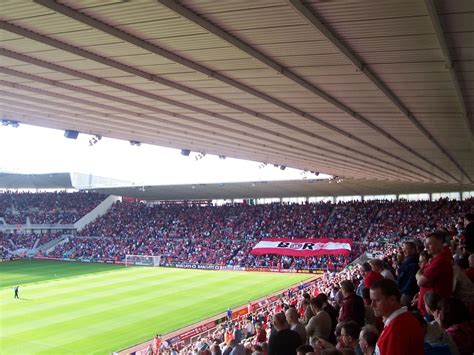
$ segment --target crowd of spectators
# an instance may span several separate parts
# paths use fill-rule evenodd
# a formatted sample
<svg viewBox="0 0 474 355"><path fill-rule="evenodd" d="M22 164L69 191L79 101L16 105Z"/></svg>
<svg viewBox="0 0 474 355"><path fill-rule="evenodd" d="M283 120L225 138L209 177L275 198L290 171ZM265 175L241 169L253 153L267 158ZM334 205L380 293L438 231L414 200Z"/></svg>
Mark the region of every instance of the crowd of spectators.
<svg viewBox="0 0 474 355"><path fill-rule="evenodd" d="M2 246L0 246L0 258L2 259L6 259L11 257L12 255L11 251L9 249Z"/></svg>
<svg viewBox="0 0 474 355"><path fill-rule="evenodd" d="M55 233L45 233L39 234L39 239L38 244L39 246L44 245L50 242L55 239L59 238L62 234L63 233L57 232Z"/></svg>
<svg viewBox="0 0 474 355"><path fill-rule="evenodd" d="M40 236L33 233L6 233L0 232L1 245L10 250L25 249L31 249L34 245L39 237Z"/></svg>
<svg viewBox="0 0 474 355"><path fill-rule="evenodd" d="M109 212L80 231L82 236L93 236L107 239L109 243L117 246L110 255L111 248L107 247L105 251L95 247L94 253L107 257L122 259L128 254L164 255L163 262L186 262L206 264L235 265L243 265L254 242L266 237L277 236L292 238L318 236L328 217L332 208L331 204L283 205L279 204L254 206L242 205L214 207L167 205L158 205L151 207L141 203L123 203L117 202ZM88 242L93 249L94 243L78 239L82 249L89 249ZM260 261L262 266L270 266L270 262Z"/></svg>
<svg viewBox="0 0 474 355"><path fill-rule="evenodd" d="M378 202L350 202L338 204L334 207L332 215L328 222L324 227L324 231L325 235L336 236L340 238L346 238L353 239L354 236L365 236L369 228L374 222L382 204L385 208L388 205Z"/></svg>
<svg viewBox="0 0 474 355"><path fill-rule="evenodd" d="M11 244L4 233L0 232L0 258L6 258L11 255L12 244L11 246Z"/></svg>
<svg viewBox="0 0 474 355"><path fill-rule="evenodd" d="M106 197L102 194L85 192L41 192L37 193L23 192L4 192L0 194L0 217L4 217L6 224L25 224L28 217L31 224L70 224L75 222L94 208Z"/></svg>
<svg viewBox="0 0 474 355"><path fill-rule="evenodd" d="M147 205L139 202L116 202L108 213L92 222L75 237L70 237L69 242L58 245L49 256L60 257L124 260L127 254L142 255L162 255L161 264L188 263L230 266L295 269L318 269L339 270L366 250L374 250L382 243L390 242L395 243L405 236L440 227L452 230L456 226L444 216L468 212L473 200L457 201L440 200L435 202L425 201L404 201L392 202L382 201L305 204L234 205L220 206ZM255 244L266 237L300 238L310 238L327 237L331 239L348 238L353 241L351 254L347 256L337 255L302 257L271 255L254 256L250 252ZM73 200L80 201L90 194L76 193ZM33 206L52 206L50 201L33 204ZM100 195L91 195L90 201L98 202ZM11 202L13 194L4 194L5 199ZM69 202L62 205L66 207L74 206ZM25 247L29 247L28 243L19 243ZM42 238L40 245L48 242ZM25 207L19 202L17 207Z"/></svg>
<svg viewBox="0 0 474 355"><path fill-rule="evenodd" d="M243 204L223 207L202 206L162 205L148 206L142 203L116 203L107 214L94 221L81 231L81 236L71 239L69 243L50 255L61 257L69 245L72 257L88 257L124 260L126 254L151 255L162 255L161 263L187 263L293 269L320 269L339 270L364 251L373 249L389 240L394 243L405 236L439 227L454 228L444 217L445 213L457 214L469 211L473 200L457 201L440 200L435 202L423 201L389 203L385 201L352 202L333 205L328 203L292 205L276 204L251 206ZM256 256L249 253L256 243L266 237L301 238L327 237L331 239L348 238L353 241L351 254L347 256L296 257L273 255Z"/></svg>
<svg viewBox="0 0 474 355"><path fill-rule="evenodd" d="M38 246L44 245L61 236L61 233L44 233L40 234L32 233L5 233L0 231L0 248L1 250L0 257L4 258L9 257L14 255L12 251L16 251L20 249L32 249L35 245Z"/></svg>
<svg viewBox="0 0 474 355"><path fill-rule="evenodd" d="M162 348L160 354L206 355L221 354L286 354L337 354L371 354L391 355L420 354L472 355L474 351L474 214L468 213L458 221L459 214L440 219L443 224L457 223L451 229L423 230L426 225L420 224L416 228L424 231L417 234L406 234L396 242L383 240L371 252L380 257L346 268L339 272L327 272L310 287L301 291L289 290L278 302L271 304L258 304L258 310L251 312L245 319L239 318L217 327L212 333L201 337L183 349Z"/></svg>
<svg viewBox="0 0 474 355"><path fill-rule="evenodd" d="M391 203L383 201L307 204L234 205L222 206L147 205L135 202L118 202L104 215L91 223L77 236L72 236L64 243L59 244L49 256L61 257L124 260L126 254L161 255L161 263L168 264L183 262L201 264L299 269L326 269L324 276L309 290L291 290L274 305L260 304L258 311L252 310L247 318L230 321L216 329L213 334L182 350L181 354L374 354L473 354L474 324L472 320L474 308L474 235L473 199L462 201L400 201ZM257 242L267 237L300 238L347 238L353 241L350 256L326 256L302 258L272 255L254 256L249 252ZM42 245L58 236L12 235L0 235L0 250L2 254L13 244L15 248L31 248L39 237ZM346 266L360 255L359 263ZM22 210L20 203L11 210Z"/></svg>

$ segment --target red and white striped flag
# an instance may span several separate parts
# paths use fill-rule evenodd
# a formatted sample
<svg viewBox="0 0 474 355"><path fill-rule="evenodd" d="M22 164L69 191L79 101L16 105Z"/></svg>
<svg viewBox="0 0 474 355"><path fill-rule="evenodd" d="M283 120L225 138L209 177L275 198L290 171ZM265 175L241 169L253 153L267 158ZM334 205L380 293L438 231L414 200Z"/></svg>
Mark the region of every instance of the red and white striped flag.
<svg viewBox="0 0 474 355"><path fill-rule="evenodd" d="M250 254L257 255L274 254L292 256L300 256L305 257L309 256L330 255L350 255L352 241L348 239L340 239L332 240L324 238L318 239L300 239L278 238L268 238L261 241L255 245Z"/></svg>

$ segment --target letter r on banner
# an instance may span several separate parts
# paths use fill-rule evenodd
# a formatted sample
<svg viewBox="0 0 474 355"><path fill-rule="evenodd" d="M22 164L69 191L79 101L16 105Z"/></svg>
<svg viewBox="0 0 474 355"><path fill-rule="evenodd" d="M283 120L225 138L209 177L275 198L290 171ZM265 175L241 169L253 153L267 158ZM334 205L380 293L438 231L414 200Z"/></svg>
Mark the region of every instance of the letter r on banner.
<svg viewBox="0 0 474 355"><path fill-rule="evenodd" d="M302 246L302 250L313 250L314 243L304 243L303 248Z"/></svg>

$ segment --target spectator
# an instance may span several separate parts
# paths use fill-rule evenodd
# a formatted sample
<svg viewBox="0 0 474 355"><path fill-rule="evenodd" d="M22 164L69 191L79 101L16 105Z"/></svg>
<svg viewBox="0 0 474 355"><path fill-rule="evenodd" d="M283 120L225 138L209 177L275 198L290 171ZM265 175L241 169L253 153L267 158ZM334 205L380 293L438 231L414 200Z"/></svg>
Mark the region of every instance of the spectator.
<svg viewBox="0 0 474 355"><path fill-rule="evenodd" d="M419 272L424 272L424 271L428 265L428 262L431 258L431 256L427 251L423 250L419 253ZM419 306L419 302L420 292L419 292L417 293L416 293L412 300L411 305L413 306L417 306L420 311L423 314L427 314L422 312ZM417 274L418 276L418 271Z"/></svg>
<svg viewBox="0 0 474 355"><path fill-rule="evenodd" d="M242 344L238 344L235 340L236 339L231 339L228 344L226 348L223 353L223 355L245 355L245 349Z"/></svg>
<svg viewBox="0 0 474 355"><path fill-rule="evenodd" d="M304 316L303 317L302 324L307 325L309 321L314 315L312 308L310 307L310 303L311 297L307 292L303 293L303 299L301 303L301 307L303 311Z"/></svg>
<svg viewBox="0 0 474 355"><path fill-rule="evenodd" d="M457 351L457 346L454 347L454 352L450 349L449 345L443 337L443 333L444 333L437 323L433 324L427 323L421 314L416 311L411 312L417 319L422 327L424 336L424 355L452 355L454 354L459 355ZM446 335L446 339L450 337Z"/></svg>
<svg viewBox="0 0 474 355"><path fill-rule="evenodd" d="M154 350L156 354L158 354L161 346L161 335L159 334L157 334L154 339L154 349L156 350Z"/></svg>
<svg viewBox="0 0 474 355"><path fill-rule="evenodd" d="M341 336L344 346L353 350L356 355L363 355L362 349L359 345L359 334L361 329L357 322L353 321L347 321L342 324L341 331Z"/></svg>
<svg viewBox="0 0 474 355"><path fill-rule="evenodd" d="M247 319L245 326L245 338L247 339L255 335L255 327L251 319ZM250 312L249 313L250 315Z"/></svg>
<svg viewBox="0 0 474 355"><path fill-rule="evenodd" d="M465 273L456 263L453 267L453 277L454 281L453 288L453 296L463 302L466 307L467 307L471 314L473 314L474 308L474 285Z"/></svg>
<svg viewBox="0 0 474 355"><path fill-rule="evenodd" d="M336 283L331 289L330 292L329 296L331 304L332 304L335 309L339 309L342 304L343 298L342 293L340 290L340 289Z"/></svg>
<svg viewBox="0 0 474 355"><path fill-rule="evenodd" d="M152 344L149 344L146 351L146 355L153 355L155 354L153 350Z"/></svg>
<svg viewBox="0 0 474 355"><path fill-rule="evenodd" d="M260 344L265 343L267 338L267 337L266 333L261 324L257 324L256 327L256 342Z"/></svg>
<svg viewBox="0 0 474 355"><path fill-rule="evenodd" d="M273 324L276 330L271 334L268 345L268 355L296 355L296 350L301 344L301 340L299 334L289 329L289 326L283 313L276 313L273 318Z"/></svg>
<svg viewBox="0 0 474 355"><path fill-rule="evenodd" d="M312 353L314 351L313 347L307 344L306 344L299 346L297 349L297 355L304 355L310 353Z"/></svg>
<svg viewBox="0 0 474 355"><path fill-rule="evenodd" d="M398 276L397 285L401 293L401 302L402 306L406 306L410 305L412 300L414 296L418 291L418 287L416 278L416 274L419 269L418 259L419 257L416 251L416 247L413 242L409 241L404 243L403 248L404 259L398 270Z"/></svg>
<svg viewBox="0 0 474 355"><path fill-rule="evenodd" d="M370 263L366 262L362 264L362 269L364 276L364 287L366 288L370 288L373 283L375 281L383 279L383 276L378 272L374 271Z"/></svg>
<svg viewBox="0 0 474 355"><path fill-rule="evenodd" d="M352 282L347 280L341 282L341 288L344 298L339 317L339 321L344 321L353 320L357 322L360 326L364 326L365 314L365 308L364 303L361 297L355 294L354 286Z"/></svg>
<svg viewBox="0 0 474 355"><path fill-rule="evenodd" d="M466 269L465 272L469 279L474 283L474 254L471 254L468 259L469 264L469 268Z"/></svg>
<svg viewBox="0 0 474 355"><path fill-rule="evenodd" d="M235 339L236 343L241 343L241 342L243 338L243 334L240 328L239 322L234 325L234 329L233 338Z"/></svg>
<svg viewBox="0 0 474 355"><path fill-rule="evenodd" d="M371 289L365 288L363 290L363 295L362 297L364 302L365 314L365 324L367 325L371 325L375 326L377 324L375 314L373 308L371 307L370 290Z"/></svg>
<svg viewBox="0 0 474 355"><path fill-rule="evenodd" d="M443 298L438 294L435 293L431 291L429 291L424 294L424 301L425 307L427 314L432 315L434 319L438 318L439 320L439 313L441 310ZM435 321L431 321L431 323L437 323L436 319Z"/></svg>
<svg viewBox="0 0 474 355"><path fill-rule="evenodd" d="M259 345L255 345L253 348L254 351L253 351L252 355L264 355L264 351L263 347Z"/></svg>
<svg viewBox="0 0 474 355"><path fill-rule="evenodd" d="M431 258L431 255L425 250L424 250L419 253L419 268L424 270L428 264Z"/></svg>
<svg viewBox="0 0 474 355"><path fill-rule="evenodd" d="M222 352L220 346L217 344L212 344L210 349L211 351L211 355L222 355Z"/></svg>
<svg viewBox="0 0 474 355"><path fill-rule="evenodd" d="M429 291L432 291L446 298L452 295L453 279L453 273L452 258L449 249L445 249L443 246L444 240L445 242L446 233L440 231L436 231L427 235L425 240L427 250L432 256L432 258L425 268L420 269L416 275L418 285L420 288L420 293L418 299L418 308L423 315L426 313L423 301L424 294Z"/></svg>
<svg viewBox="0 0 474 355"><path fill-rule="evenodd" d="M321 300L323 304L323 308L329 315L331 319L331 330L329 339L332 343L336 341L335 336L335 329L337 324L338 316L338 311L328 302L328 298L326 294L324 293L320 293L315 297Z"/></svg>
<svg viewBox="0 0 474 355"><path fill-rule="evenodd" d="M371 325L365 325L361 330L359 337L359 345L364 355L374 355L375 353L376 344L378 339L379 333L375 327Z"/></svg>
<svg viewBox="0 0 474 355"><path fill-rule="evenodd" d="M459 355L458 348L451 338L436 320L430 322L426 322L419 312L412 312L418 319L424 330L425 353L435 352L436 351L441 352L442 348L447 348L451 355ZM439 315L442 305L442 298L438 295L430 291L425 294L424 298L426 307L428 314L435 315L435 319Z"/></svg>
<svg viewBox="0 0 474 355"><path fill-rule="evenodd" d="M382 355L404 355L408 354L415 355L421 355L424 353L423 346L423 330L416 318L403 307L403 309L400 304L400 293L395 282L388 279L384 279L375 282L370 289L370 295L376 316L380 316L384 318L385 327L377 342L376 351Z"/></svg>
<svg viewBox="0 0 474 355"><path fill-rule="evenodd" d="M302 345L307 343L307 334L305 326L299 322L297 309L293 307L289 307L287 311L285 313L287 321L290 325L290 329L296 332L300 335Z"/></svg>
<svg viewBox="0 0 474 355"><path fill-rule="evenodd" d="M369 262L372 267L373 271L382 275L384 279L385 278L392 280L392 281L396 281L395 277L392 272L388 270L385 266L383 261L379 259L374 259Z"/></svg>
<svg viewBox="0 0 474 355"><path fill-rule="evenodd" d="M233 330L231 325L229 325L225 331L224 336L224 340L225 344L229 345L230 344L232 340L234 340L233 336L234 336Z"/></svg>
<svg viewBox="0 0 474 355"><path fill-rule="evenodd" d="M465 228L463 234L464 244L466 249L469 254L473 254L474 252L474 214L472 213L467 213L464 217L464 224Z"/></svg>
<svg viewBox="0 0 474 355"><path fill-rule="evenodd" d="M323 303L321 299L315 298L311 299L310 305L312 310L315 315L311 318L306 327L306 333L309 338L309 342L312 343L314 339L318 338L322 338L328 340L330 336L332 327L331 319L329 315L323 308Z"/></svg>
<svg viewBox="0 0 474 355"><path fill-rule="evenodd" d="M460 355L472 355L474 352L474 321L470 320L469 313L465 305L461 301L454 298L443 299L441 309L439 312L435 312L435 319L446 331L454 341L458 348Z"/></svg>

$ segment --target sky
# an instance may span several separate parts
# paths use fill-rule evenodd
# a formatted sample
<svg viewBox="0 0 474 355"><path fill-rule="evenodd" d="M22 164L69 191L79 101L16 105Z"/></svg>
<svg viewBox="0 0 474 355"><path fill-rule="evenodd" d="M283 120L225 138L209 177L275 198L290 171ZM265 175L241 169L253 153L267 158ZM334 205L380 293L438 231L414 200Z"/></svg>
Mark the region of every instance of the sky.
<svg viewBox="0 0 474 355"><path fill-rule="evenodd" d="M178 184L267 181L280 180L318 179L329 178L321 173L318 177L311 173L287 167L284 171L270 164L263 167L262 163L229 158L224 160L209 154L197 160L198 153L193 152L187 157L180 154L180 150L145 144L133 147L129 142L105 137L90 147L91 135L79 134L77 140L64 138L64 131L21 124L17 128L0 125L0 172L23 173L39 173L76 172L117 179L143 185L159 185Z"/></svg>

